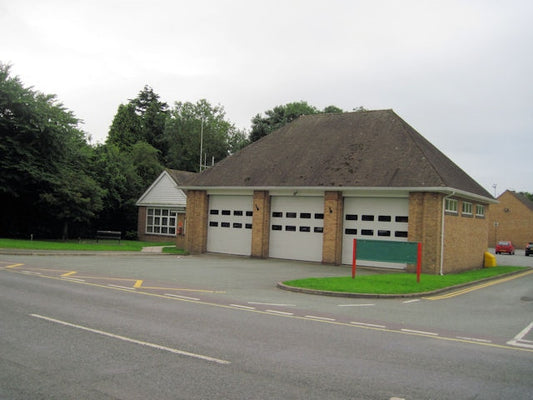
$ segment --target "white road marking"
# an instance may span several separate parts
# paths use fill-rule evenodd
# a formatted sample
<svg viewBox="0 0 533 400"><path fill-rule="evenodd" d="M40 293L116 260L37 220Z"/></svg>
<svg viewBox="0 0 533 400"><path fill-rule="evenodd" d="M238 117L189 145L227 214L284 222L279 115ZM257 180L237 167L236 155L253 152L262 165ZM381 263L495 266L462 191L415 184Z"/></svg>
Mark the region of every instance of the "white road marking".
<svg viewBox="0 0 533 400"><path fill-rule="evenodd" d="M85 282L85 280L83 279L77 278L65 277L61 277L62 280L66 280L78 282Z"/></svg>
<svg viewBox="0 0 533 400"><path fill-rule="evenodd" d="M62 325L86 331L93 333L136 344L161 350L180 355L191 357L221 364L230 364L231 362L207 356L189 352L164 346L134 339L99 330L75 324L40 315L36 314L30 314L30 316L51 322Z"/></svg>
<svg viewBox="0 0 533 400"><path fill-rule="evenodd" d="M328 321L335 321L335 319L311 315L306 315L305 318L309 318L314 319Z"/></svg>
<svg viewBox="0 0 533 400"><path fill-rule="evenodd" d="M244 309L250 310L254 310L257 308L248 306L235 304L230 304L230 306Z"/></svg>
<svg viewBox="0 0 533 400"><path fill-rule="evenodd" d="M199 301L201 299L192 297L178 295L165 293L165 296L168 296L182 299L189 300Z"/></svg>
<svg viewBox="0 0 533 400"><path fill-rule="evenodd" d="M386 326L384 325L372 324L368 323L358 322L352 321L351 324L365 326L365 327L382 328L386 328Z"/></svg>
<svg viewBox="0 0 533 400"><path fill-rule="evenodd" d="M369 303L364 303L360 304L342 304L336 305L339 307L362 307L375 306L375 304Z"/></svg>
<svg viewBox="0 0 533 400"><path fill-rule="evenodd" d="M403 304L406 304L418 302L421 300L419 299L415 299L411 300L403 301Z"/></svg>
<svg viewBox="0 0 533 400"><path fill-rule="evenodd" d="M519 334L515 336L513 340L508 341L507 344L510 345L527 348L532 348L533 350L533 344L528 344L523 342L531 342L527 340L523 340L524 337L530 332L533 327L533 322L531 322L527 327L522 330Z"/></svg>
<svg viewBox="0 0 533 400"><path fill-rule="evenodd" d="M438 333L423 331L415 330L405 329L401 329L402 332L411 333L421 334L426 335L438 336L439 335Z"/></svg>
<svg viewBox="0 0 533 400"><path fill-rule="evenodd" d="M119 286L121 285L108 284L109 287L112 287L117 288L130 290L134 291L135 289L131 287Z"/></svg>
<svg viewBox="0 0 533 400"><path fill-rule="evenodd" d="M283 315L290 316L294 315L294 314L290 312L286 312L275 310L273 310L267 309L266 312L271 313Z"/></svg>
<svg viewBox="0 0 533 400"><path fill-rule="evenodd" d="M482 339L478 338L464 337L460 336L456 336L457 339L467 340L470 341L474 341L484 343L492 343L492 341L490 340Z"/></svg>
<svg viewBox="0 0 533 400"><path fill-rule="evenodd" d="M271 306L288 307L295 307L295 305L293 304L280 304L272 303L254 302L248 302L248 304L255 305L264 305Z"/></svg>

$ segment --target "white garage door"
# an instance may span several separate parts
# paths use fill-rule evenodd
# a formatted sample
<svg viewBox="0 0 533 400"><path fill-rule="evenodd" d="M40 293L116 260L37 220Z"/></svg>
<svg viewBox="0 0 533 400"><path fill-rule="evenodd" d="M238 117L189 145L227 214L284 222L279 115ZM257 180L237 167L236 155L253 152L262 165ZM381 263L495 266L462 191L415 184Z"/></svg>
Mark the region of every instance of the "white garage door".
<svg viewBox="0 0 533 400"><path fill-rule="evenodd" d="M342 261L343 264L351 264L353 255L353 239L364 239L398 241L408 241L408 213L409 207L407 198L344 198L343 244ZM362 265L405 268L405 264L388 264L376 262L362 261L357 263Z"/></svg>
<svg viewBox="0 0 533 400"><path fill-rule="evenodd" d="M312 261L322 261L322 251L324 207L323 197L293 197L273 196L271 200L271 226L269 246L269 257L277 258Z"/></svg>
<svg viewBox="0 0 533 400"><path fill-rule="evenodd" d="M252 224L252 196L238 196L210 195L209 200L207 250L212 252L241 255L251 255Z"/></svg>

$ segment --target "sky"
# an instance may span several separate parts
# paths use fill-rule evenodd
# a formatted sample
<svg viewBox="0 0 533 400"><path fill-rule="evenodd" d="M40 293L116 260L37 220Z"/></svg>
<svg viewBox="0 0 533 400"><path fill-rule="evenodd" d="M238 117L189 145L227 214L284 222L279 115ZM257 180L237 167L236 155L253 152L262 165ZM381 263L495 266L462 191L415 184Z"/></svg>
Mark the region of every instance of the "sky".
<svg viewBox="0 0 533 400"><path fill-rule="evenodd" d="M91 143L103 143L119 106L134 98L148 84L170 107L176 102L195 102L202 99L224 107L226 119L249 132L253 116L289 102L304 101L320 109L330 105L349 111L362 106L367 109L392 109L493 195L497 196L507 190L533 192L533 165L530 154L533 147L533 6L532 0L431 0L260 0L142 0L0 0L0 62L11 65L11 74L19 77L23 84L46 94L55 94L62 104L85 123L80 127L91 136Z"/></svg>

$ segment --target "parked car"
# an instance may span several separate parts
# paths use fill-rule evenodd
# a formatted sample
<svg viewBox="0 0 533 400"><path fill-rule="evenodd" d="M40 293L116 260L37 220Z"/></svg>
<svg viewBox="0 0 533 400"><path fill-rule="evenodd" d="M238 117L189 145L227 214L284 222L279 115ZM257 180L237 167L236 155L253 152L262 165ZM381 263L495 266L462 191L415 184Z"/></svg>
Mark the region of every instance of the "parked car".
<svg viewBox="0 0 533 400"><path fill-rule="evenodd" d="M533 242L528 242L528 243L525 248L525 255L528 256L533 253Z"/></svg>
<svg viewBox="0 0 533 400"><path fill-rule="evenodd" d="M515 249L511 241L499 241L496 246L495 249L495 253L498 254L507 253L511 255L515 255Z"/></svg>

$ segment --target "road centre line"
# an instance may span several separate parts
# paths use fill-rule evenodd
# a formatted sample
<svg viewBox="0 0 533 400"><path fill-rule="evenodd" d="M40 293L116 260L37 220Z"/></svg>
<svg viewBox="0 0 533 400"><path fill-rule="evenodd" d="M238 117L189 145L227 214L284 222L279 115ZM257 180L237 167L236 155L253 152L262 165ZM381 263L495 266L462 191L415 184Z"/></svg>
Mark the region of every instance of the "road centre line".
<svg viewBox="0 0 533 400"><path fill-rule="evenodd" d="M203 289L196 289L178 288L162 287L158 287L142 286L141 288L145 290L149 289L154 290L180 291L191 292L209 293L218 294L223 294L227 292L223 291L218 291Z"/></svg>
<svg viewBox="0 0 533 400"><path fill-rule="evenodd" d="M311 315L306 315L305 318L316 319L316 320L331 321L336 321L336 319L323 317Z"/></svg>
<svg viewBox="0 0 533 400"><path fill-rule="evenodd" d="M436 336L440 335L438 333L423 331L407 329L401 329L402 332L419 334L426 335Z"/></svg>
<svg viewBox="0 0 533 400"><path fill-rule="evenodd" d="M525 272L517 274L511 275L511 276L491 281L477 285L470 286L466 288L455 291L441 295L434 296L424 297L424 299L429 300L439 300L451 298L477 290L492 286L497 284L502 283L525 276L533 273L533 269Z"/></svg>
<svg viewBox="0 0 533 400"><path fill-rule="evenodd" d="M131 287L119 286L121 285L108 284L109 287L111 287L123 289L134 291L135 289Z"/></svg>
<svg viewBox="0 0 533 400"><path fill-rule="evenodd" d="M415 299L411 300L404 301L401 303L406 304L418 302L421 300L419 299Z"/></svg>
<svg viewBox="0 0 533 400"><path fill-rule="evenodd" d="M256 308L254 307L242 305L234 304L230 304L230 306L231 306L244 309L251 310L255 310Z"/></svg>
<svg viewBox="0 0 533 400"><path fill-rule="evenodd" d="M490 340L482 339L478 338L464 337L460 336L456 336L457 339L459 339L471 341L475 341L485 343L492 343L492 341Z"/></svg>
<svg viewBox="0 0 533 400"><path fill-rule="evenodd" d="M62 275L61 279L66 280L80 282L85 282L85 280L84 279L68 277L63 277Z"/></svg>
<svg viewBox="0 0 533 400"><path fill-rule="evenodd" d="M360 322L352 321L350 324L363 326L366 327L377 328L384 329L387 327L384 325L373 324Z"/></svg>
<svg viewBox="0 0 533 400"><path fill-rule="evenodd" d="M291 304L282 304L272 303L254 302L248 302L248 304L255 305L264 305L269 306L290 307L294 307L297 305Z"/></svg>
<svg viewBox="0 0 533 400"><path fill-rule="evenodd" d="M265 312L270 313L277 314L285 316L293 316L294 314L290 312L286 312L274 310L266 309Z"/></svg>
<svg viewBox="0 0 533 400"><path fill-rule="evenodd" d="M232 362L204 355L189 352L164 346L127 337L96 329L59 320L37 314L30 314L30 316L58 324L82 330L131 343L166 351L171 353L213 362L220 364L229 364Z"/></svg>
<svg viewBox="0 0 533 400"><path fill-rule="evenodd" d="M178 295L165 293L165 296L169 296L181 299L190 300L198 301L201 299L197 298L185 296L182 296Z"/></svg>

